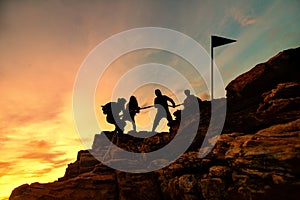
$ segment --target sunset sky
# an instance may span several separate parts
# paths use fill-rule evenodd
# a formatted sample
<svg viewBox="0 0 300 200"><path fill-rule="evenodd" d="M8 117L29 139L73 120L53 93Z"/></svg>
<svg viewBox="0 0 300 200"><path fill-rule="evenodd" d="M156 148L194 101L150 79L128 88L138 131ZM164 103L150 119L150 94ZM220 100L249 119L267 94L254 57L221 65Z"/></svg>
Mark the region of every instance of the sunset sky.
<svg viewBox="0 0 300 200"><path fill-rule="evenodd" d="M78 150L89 148L83 145L80 136L77 132L72 113L72 94L76 76L81 65L90 52L101 42L113 35L129 29L141 27L161 27L175 30L192 37L210 53L210 34L218 35L236 39L236 43L215 49L215 61L220 71L226 85L237 76L259 63L264 62L274 55L283 50L300 46L300 4L298 0L233 1L208 1L201 0L195 1L155 0L151 1L135 0L130 1L62 0L21 0L0 0L0 88L1 92L0 107L0 199L4 199L9 196L13 188L25 183L40 182L51 182L63 176L68 163L75 161ZM124 56L114 62L99 83L95 98L95 109L105 103L115 83L125 72L133 67L144 63L155 62L171 66L182 71L197 87L196 94L202 98L210 98L197 81L193 80L193 72L188 70L188 63L169 53L152 50L142 50ZM153 90L156 86L147 85L140 88L135 92L141 105L147 105L152 103L154 97ZM175 98L176 102L180 103L176 96L182 97L184 87L178 83L178 91L169 92L166 88L162 91ZM99 123L109 129L113 126L106 126L101 110L95 110L99 115ZM147 120L139 118L141 127L148 127Z"/></svg>

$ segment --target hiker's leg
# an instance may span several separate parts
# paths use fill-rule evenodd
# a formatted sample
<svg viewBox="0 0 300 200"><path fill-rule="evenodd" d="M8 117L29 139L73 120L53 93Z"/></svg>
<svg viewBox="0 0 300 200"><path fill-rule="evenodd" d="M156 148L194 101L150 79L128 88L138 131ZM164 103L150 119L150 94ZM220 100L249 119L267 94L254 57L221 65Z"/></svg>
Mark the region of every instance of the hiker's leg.
<svg viewBox="0 0 300 200"><path fill-rule="evenodd" d="M126 124L123 120L119 119L115 121L117 122L116 125L116 130L118 133L118 137L122 137L123 135L124 128Z"/></svg>
<svg viewBox="0 0 300 200"><path fill-rule="evenodd" d="M118 132L119 128L117 124L113 124L115 125L115 130L113 131Z"/></svg>
<svg viewBox="0 0 300 200"><path fill-rule="evenodd" d="M172 122L173 120L173 119L169 111L167 111L167 118L168 122Z"/></svg>
<svg viewBox="0 0 300 200"><path fill-rule="evenodd" d="M136 125L134 121L132 121L133 129L136 133Z"/></svg>
<svg viewBox="0 0 300 200"><path fill-rule="evenodd" d="M167 112L167 119L168 121L167 126L171 127L173 122L173 119L170 113L171 112Z"/></svg>
<svg viewBox="0 0 300 200"><path fill-rule="evenodd" d="M154 132L157 127L159 123L162 118L160 114L159 116L158 113L155 117L153 125L152 132Z"/></svg>
<svg viewBox="0 0 300 200"><path fill-rule="evenodd" d="M131 117L133 129L136 133L136 128L135 119L135 115L132 115Z"/></svg>
<svg viewBox="0 0 300 200"><path fill-rule="evenodd" d="M121 138L123 135L123 130L118 127L117 134L118 132L118 138Z"/></svg>

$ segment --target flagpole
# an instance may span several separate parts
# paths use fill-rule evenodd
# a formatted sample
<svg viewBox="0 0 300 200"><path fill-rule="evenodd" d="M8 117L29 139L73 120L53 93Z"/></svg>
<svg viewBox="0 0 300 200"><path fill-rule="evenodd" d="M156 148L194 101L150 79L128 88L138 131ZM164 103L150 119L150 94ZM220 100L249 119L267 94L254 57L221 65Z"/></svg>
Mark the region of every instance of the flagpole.
<svg viewBox="0 0 300 200"><path fill-rule="evenodd" d="M211 101L212 101L214 97L213 92L213 87L214 89L213 84L213 51L212 36L211 38Z"/></svg>
<svg viewBox="0 0 300 200"><path fill-rule="evenodd" d="M216 47L220 46L234 42L236 42L236 40L234 40L218 36L216 36L212 35L211 38L211 101L213 101L214 97L214 85L213 81L214 83L213 76L214 78L213 69L214 71L213 62L213 56L214 58L213 52L213 48Z"/></svg>

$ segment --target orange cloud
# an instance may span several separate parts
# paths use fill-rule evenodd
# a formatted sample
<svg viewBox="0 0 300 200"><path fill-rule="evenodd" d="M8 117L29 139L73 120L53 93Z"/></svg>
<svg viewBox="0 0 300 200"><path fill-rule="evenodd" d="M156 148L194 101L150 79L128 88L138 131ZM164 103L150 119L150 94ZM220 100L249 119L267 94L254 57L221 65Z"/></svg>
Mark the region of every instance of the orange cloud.
<svg viewBox="0 0 300 200"><path fill-rule="evenodd" d="M243 26L245 26L253 24L257 21L249 15L245 14L242 10L236 7L235 7L230 10L231 16L232 16L234 20L241 24Z"/></svg>
<svg viewBox="0 0 300 200"><path fill-rule="evenodd" d="M11 166L13 166L13 163L11 162L0 162L0 177L1 177L6 174L9 169L11 169Z"/></svg>
<svg viewBox="0 0 300 200"><path fill-rule="evenodd" d="M48 151L50 152L38 152L42 150L41 149L37 149L33 152L28 152L19 157L19 159L30 159L37 160L41 162L48 162L53 164L57 163L57 159L66 154L63 152L51 152L51 150ZM65 162L65 159L64 160ZM59 162L60 164L60 161Z"/></svg>
<svg viewBox="0 0 300 200"><path fill-rule="evenodd" d="M50 101L43 100L43 96L38 93L30 93L30 95L25 92L26 100L18 103L15 107L10 104L6 107L3 98L0 102L5 111L0 113L0 118L3 123L0 127L1 134L0 135L0 151L1 155L0 164L0 199L9 195L14 188L24 183L41 182L49 182L63 176L67 164L74 160L78 151L84 149L74 127L73 123L70 97L70 93L62 93L59 98L45 98ZM6 101L9 99L14 99L13 102L17 102L18 97L5 90L8 94ZM19 96L23 96L20 90ZM41 105L36 103L41 101ZM49 94L43 95L48 96Z"/></svg>

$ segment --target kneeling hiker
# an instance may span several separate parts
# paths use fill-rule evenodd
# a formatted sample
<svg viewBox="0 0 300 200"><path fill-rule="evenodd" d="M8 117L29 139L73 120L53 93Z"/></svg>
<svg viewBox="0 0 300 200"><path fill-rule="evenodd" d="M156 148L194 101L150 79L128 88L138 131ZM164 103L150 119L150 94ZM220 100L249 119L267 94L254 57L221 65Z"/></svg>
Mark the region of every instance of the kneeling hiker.
<svg viewBox="0 0 300 200"><path fill-rule="evenodd" d="M115 126L115 130L113 131L116 131L118 135L118 137L122 137L124 129L124 128L126 124L122 118L121 120L121 114L120 116L121 111L123 113L125 112L125 108L124 108L126 100L123 98L119 98L117 102L110 102L103 106L102 105L102 109L103 113L107 115L106 117L106 121L111 124L114 124Z"/></svg>

